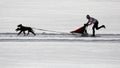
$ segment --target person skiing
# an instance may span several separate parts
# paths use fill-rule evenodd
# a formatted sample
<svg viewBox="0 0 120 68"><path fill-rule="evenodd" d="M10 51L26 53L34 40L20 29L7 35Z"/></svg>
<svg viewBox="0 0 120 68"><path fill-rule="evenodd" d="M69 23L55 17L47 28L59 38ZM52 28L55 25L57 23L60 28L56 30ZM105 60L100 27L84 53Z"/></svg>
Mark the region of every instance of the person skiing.
<svg viewBox="0 0 120 68"><path fill-rule="evenodd" d="M87 20L88 18L88 23L87 21L88 25L94 24L93 25L92 29L93 31L92 37L93 36L95 36L95 29L98 30L101 28L106 28L105 25L102 25L98 27L99 22L98 21L98 20L92 17L89 16L91 15L86 15Z"/></svg>

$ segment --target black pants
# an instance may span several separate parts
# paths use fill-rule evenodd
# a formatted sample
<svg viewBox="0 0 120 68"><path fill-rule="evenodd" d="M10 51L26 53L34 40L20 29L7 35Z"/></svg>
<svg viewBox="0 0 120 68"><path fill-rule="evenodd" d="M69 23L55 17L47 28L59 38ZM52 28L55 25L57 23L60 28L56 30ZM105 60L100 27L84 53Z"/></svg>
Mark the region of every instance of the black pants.
<svg viewBox="0 0 120 68"><path fill-rule="evenodd" d="M104 27L104 25L100 25L102 26L98 27L99 22L97 21L96 21L93 26L92 28L93 32L93 36L95 36L95 29L98 30L99 30L99 29Z"/></svg>

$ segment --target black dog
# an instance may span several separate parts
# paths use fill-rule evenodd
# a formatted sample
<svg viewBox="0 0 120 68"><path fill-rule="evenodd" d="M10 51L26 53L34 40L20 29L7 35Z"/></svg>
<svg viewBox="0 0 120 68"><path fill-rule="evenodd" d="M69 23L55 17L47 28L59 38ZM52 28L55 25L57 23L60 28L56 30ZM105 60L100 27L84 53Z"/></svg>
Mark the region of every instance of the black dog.
<svg viewBox="0 0 120 68"><path fill-rule="evenodd" d="M26 35L25 31L28 31L27 35L29 35L30 32L35 35L36 35L31 27L27 27L22 25L23 24L20 24L16 27L19 27L15 30L17 31L21 31L17 34L20 35L23 31L24 35Z"/></svg>
<svg viewBox="0 0 120 68"><path fill-rule="evenodd" d="M84 34L82 35L88 34L87 31L87 29L86 29L88 26L88 24L83 24L85 25L79 28L74 31L70 32L73 33L77 33Z"/></svg>

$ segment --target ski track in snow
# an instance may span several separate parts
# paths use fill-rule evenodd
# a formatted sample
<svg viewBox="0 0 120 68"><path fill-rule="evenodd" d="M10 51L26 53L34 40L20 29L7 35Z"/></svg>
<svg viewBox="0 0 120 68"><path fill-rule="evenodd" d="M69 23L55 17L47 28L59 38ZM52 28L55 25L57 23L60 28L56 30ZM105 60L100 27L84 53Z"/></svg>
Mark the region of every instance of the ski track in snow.
<svg viewBox="0 0 120 68"><path fill-rule="evenodd" d="M0 33L0 42L52 42L50 41L55 42L120 42L120 34L97 34L96 37L90 37L92 36L85 37L87 36L82 36L79 34L73 34L75 35L72 34L68 34L70 33L66 34L62 34L50 33L38 33L36 34L38 35L34 36L31 34L27 36L25 36L22 34L18 36L17 35L16 33Z"/></svg>

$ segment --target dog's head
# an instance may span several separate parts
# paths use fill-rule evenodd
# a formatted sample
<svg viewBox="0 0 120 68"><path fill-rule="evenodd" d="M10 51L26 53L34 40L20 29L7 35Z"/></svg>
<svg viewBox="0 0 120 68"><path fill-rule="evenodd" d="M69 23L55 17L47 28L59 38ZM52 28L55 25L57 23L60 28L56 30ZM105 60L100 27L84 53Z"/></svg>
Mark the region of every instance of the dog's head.
<svg viewBox="0 0 120 68"><path fill-rule="evenodd" d="M22 24L18 24L20 25L17 25L17 27L22 27Z"/></svg>
<svg viewBox="0 0 120 68"><path fill-rule="evenodd" d="M18 28L17 27L16 31L20 31L22 29Z"/></svg>

